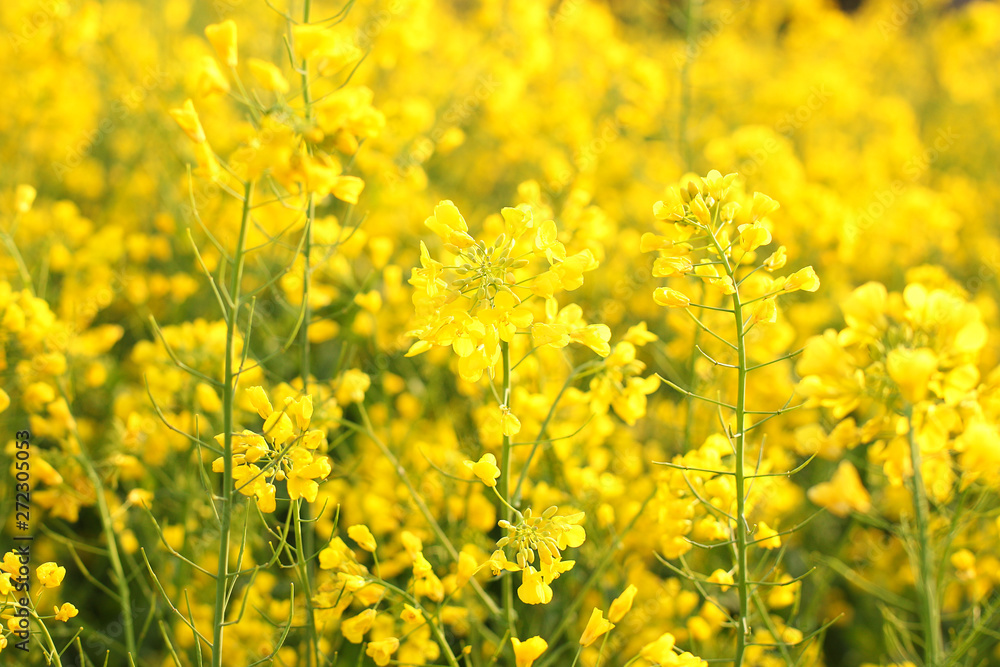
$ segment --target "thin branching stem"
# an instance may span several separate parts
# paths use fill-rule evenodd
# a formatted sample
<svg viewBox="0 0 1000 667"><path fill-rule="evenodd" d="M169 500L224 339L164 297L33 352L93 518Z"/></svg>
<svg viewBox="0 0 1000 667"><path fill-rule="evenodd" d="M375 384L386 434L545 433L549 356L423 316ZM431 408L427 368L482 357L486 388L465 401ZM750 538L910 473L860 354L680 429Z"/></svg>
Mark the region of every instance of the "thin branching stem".
<svg viewBox="0 0 1000 667"><path fill-rule="evenodd" d="M244 249L249 222L253 189L253 180L245 183L240 229L234 256L234 262L229 293L234 307L228 312L224 367L223 396L223 425L224 431L222 496L219 510L220 530L213 627L212 667L223 667L223 639L228 595L230 535L233 507L233 439L236 383L234 359L239 313L242 303L240 294L244 264Z"/></svg>
<svg viewBox="0 0 1000 667"><path fill-rule="evenodd" d="M386 444L375 432L363 403L359 403L358 407L362 421L362 427L348 421L340 421L342 425L366 436L371 440L390 463L409 492L414 503L454 562L458 563L459 553L416 488L400 461ZM494 616L500 616L502 612L500 608L476 580L472 578L470 582L477 594Z"/></svg>
<svg viewBox="0 0 1000 667"><path fill-rule="evenodd" d="M736 431L733 435L736 508L736 520L733 526L735 534L736 580L739 602L739 614L734 661L734 667L742 667L746 645L751 633L750 620L750 590L748 572L748 536L746 526L747 476L745 468L746 391L748 368L742 298L738 286L731 296L736 338L737 370L736 402L734 407ZM714 231L710 236L723 262L726 273L735 285L735 267L730 265Z"/></svg>
<svg viewBox="0 0 1000 667"><path fill-rule="evenodd" d="M500 498L504 506L503 511L505 519L510 522L513 518L514 509L510 503L511 495L511 477L512 473L511 464L511 437L505 433L502 440ZM505 573L503 580L503 604L505 617L508 628L512 636L516 636L515 620L513 576L509 573ZM501 345L503 371L502 404L501 410L509 410L511 398L511 369L509 343L502 340ZM516 487L520 488L520 479Z"/></svg>
<svg viewBox="0 0 1000 667"><path fill-rule="evenodd" d="M924 636L924 667L935 667L940 664L943 640L934 564L934 549L930 534L929 519L930 512L928 499L922 475L922 457L913 422L914 414L912 406L908 406L906 412L908 423L908 430L907 434L913 473L910 479L916 527L917 555L919 579L916 585L920 618Z"/></svg>

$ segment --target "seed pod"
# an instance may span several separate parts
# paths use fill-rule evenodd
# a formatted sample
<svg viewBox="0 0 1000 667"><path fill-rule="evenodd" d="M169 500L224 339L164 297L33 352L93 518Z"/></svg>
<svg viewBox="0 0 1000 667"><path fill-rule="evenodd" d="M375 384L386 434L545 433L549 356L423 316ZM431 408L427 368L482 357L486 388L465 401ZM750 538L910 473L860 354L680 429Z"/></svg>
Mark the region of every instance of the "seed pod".
<svg viewBox="0 0 1000 667"><path fill-rule="evenodd" d="M552 518L556 514L558 510L557 506L553 505L546 509L543 513L543 518L548 519Z"/></svg>

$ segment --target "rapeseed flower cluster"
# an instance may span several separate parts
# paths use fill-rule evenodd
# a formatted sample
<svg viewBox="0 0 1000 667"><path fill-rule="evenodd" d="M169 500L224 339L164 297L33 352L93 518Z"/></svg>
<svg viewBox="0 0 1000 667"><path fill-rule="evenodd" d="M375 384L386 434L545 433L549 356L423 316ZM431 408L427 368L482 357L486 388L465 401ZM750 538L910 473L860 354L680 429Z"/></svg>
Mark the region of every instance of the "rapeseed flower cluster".
<svg viewBox="0 0 1000 667"><path fill-rule="evenodd" d="M0 8L0 79L12 101L0 124L6 179L0 179L0 454L1 489L0 662L16 664L326 665L697 666L720 661L749 665L982 665L1000 660L1000 534L996 514L1000 438L997 189L1000 11L994 2L679 0L673 3L534 0L464 3L421 0L7 2ZM22 580L30 584L28 653L20 649ZM28 565L11 548L17 536L33 537Z"/></svg>

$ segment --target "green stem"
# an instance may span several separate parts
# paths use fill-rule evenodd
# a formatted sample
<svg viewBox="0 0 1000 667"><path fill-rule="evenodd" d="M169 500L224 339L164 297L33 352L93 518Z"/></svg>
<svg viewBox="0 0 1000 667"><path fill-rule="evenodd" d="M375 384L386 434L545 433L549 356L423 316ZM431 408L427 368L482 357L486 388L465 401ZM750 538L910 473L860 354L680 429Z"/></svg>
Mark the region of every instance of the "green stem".
<svg viewBox="0 0 1000 667"><path fill-rule="evenodd" d="M307 667L319 663L319 648L312 603L311 580L314 574L314 564L312 560L306 561L305 554L312 555L315 549L315 533L308 502L304 502L299 505L299 512L295 515L299 566L302 571L302 583L306 608L306 632L309 645ZM309 394L310 370L310 344L308 336L311 318L310 295L311 273L311 255L315 202L314 197L311 192L308 197L304 235L303 254L304 258L302 304L302 324L300 332L301 356L301 376L304 394ZM308 116L308 92L305 92Z"/></svg>
<svg viewBox="0 0 1000 667"><path fill-rule="evenodd" d="M935 575L933 564L934 558L934 548L930 537L929 520L930 510L921 470L922 457L919 444L915 436L912 405L906 408L906 416L908 420L908 438L913 474L910 480L914 507L918 544L918 558L919 577L916 585L919 607L919 613L924 636L924 667L935 667L940 663L943 641Z"/></svg>
<svg viewBox="0 0 1000 667"><path fill-rule="evenodd" d="M519 474L517 483L511 497L512 504L516 505L520 504L522 486L527 476L532 461L546 436L548 427L563 396L575 380L597 371L601 367L601 363L588 362L573 369L566 379L550 408L540 427L531 450Z"/></svg>
<svg viewBox="0 0 1000 667"><path fill-rule="evenodd" d="M504 517L508 522L513 519L513 508L510 503L511 483L511 438L505 434L502 440L501 468L500 496L504 506ZM503 607L508 628L512 636L516 636L513 587L513 577L511 573L504 573L503 580ZM503 390L502 397L506 409L511 410L511 393L510 380L511 372L509 342L501 341L501 348L503 371Z"/></svg>
<svg viewBox="0 0 1000 667"><path fill-rule="evenodd" d="M745 516L746 506L745 436L747 361L743 307L738 286L732 294L733 313L736 333L737 371L737 393L735 405L735 432L733 436L735 492L737 504L734 529L735 533L737 569L736 584L739 602L739 618L736 630L737 640L734 667L742 667L747 641L751 631L749 622L750 612L750 587L748 583L748 557L747 524ZM723 262L728 276L736 286L735 267L731 265L713 230L709 230L714 244Z"/></svg>
<svg viewBox="0 0 1000 667"><path fill-rule="evenodd" d="M118 549L115 531L106 499L104 495L104 488L96 471L92 466L90 461L82 456L78 458L84 461L89 475L94 482L97 496L98 507L104 534L108 542L108 551L110 563L115 574L117 592L121 602L122 620L125 636L125 642L128 653L134 657L139 655L136 643L130 590Z"/></svg>
<svg viewBox="0 0 1000 667"><path fill-rule="evenodd" d="M115 576L115 582L120 605L127 652L135 656L139 655L136 643L130 589L120 555L115 530L105 495L103 482L89 457L82 452L75 456L94 486L102 529L106 540L109 560ZM70 403L69 393L64 385L59 384L60 392L65 402ZM79 443L84 441L74 423L73 432Z"/></svg>
<svg viewBox="0 0 1000 667"><path fill-rule="evenodd" d="M12 234L0 229L0 237L4 242L11 256L14 260L25 288L30 291L32 295L36 295L31 276L22 256L13 238Z"/></svg>
<svg viewBox="0 0 1000 667"><path fill-rule="evenodd" d="M537 436L530 452L519 474L517 483L512 494L512 501L520 503L521 490L532 461L544 438L549 424L561 399L576 377L576 368L567 378L550 408L540 428Z"/></svg>
<svg viewBox="0 0 1000 667"><path fill-rule="evenodd" d="M372 424L363 403L359 403L358 408L363 424L363 428L348 421L339 422L344 426L369 437L376 446L389 462L410 493L412 499L438 539L451 557L453 562L457 563L459 559L459 553L413 484L406 471L396 456L375 432ZM498 617L502 611L489 596L478 581L473 578L470 582L477 594L493 616Z"/></svg>
<svg viewBox="0 0 1000 667"><path fill-rule="evenodd" d="M44 622L38 615L36 611L33 609L29 612L31 617L35 619L44 636L45 636L51 649L50 653L46 656L47 660L51 659L53 664L54 664L58 667L62 667L60 654L49 631Z"/></svg>
<svg viewBox="0 0 1000 667"><path fill-rule="evenodd" d="M511 504L507 502L499 492L496 487L491 487L494 493L500 501L503 506L514 513L520 515L520 514Z"/></svg>
<svg viewBox="0 0 1000 667"><path fill-rule="evenodd" d="M301 64L302 76L302 81L303 99L307 121L311 121L312 117L311 100L309 84L309 73L307 60L303 59ZM310 19L311 7L311 0L304 0L303 13L303 23L308 24Z"/></svg>
<svg viewBox="0 0 1000 667"><path fill-rule="evenodd" d="M318 635L316 631L311 589L311 582L315 572L314 562L306 559L306 553L311 557L315 549L315 534L308 501L298 504L295 520L298 565L304 593L306 612L307 667L320 664ZM303 274L301 345L302 350L301 373L304 394L309 394L310 369L310 342L308 336L311 317L310 296L311 274L311 252L313 240L313 222L315 218L315 197L310 191L307 201L303 254L304 265ZM301 64L302 92L306 122L312 121L312 103L310 87L308 62L304 58ZM303 11L303 23L308 24L310 20L311 0L304 0Z"/></svg>
<svg viewBox="0 0 1000 667"><path fill-rule="evenodd" d="M459 664L439 624L433 615L423 608L419 600L408 592L377 577L371 580L377 584L386 588L394 592L407 602L420 611L434 634L440 645L445 652L445 656L448 662L451 667L459 667Z"/></svg>
<svg viewBox="0 0 1000 667"><path fill-rule="evenodd" d="M241 300L240 294L244 264L244 249L249 223L254 182L249 181L245 185L241 224L236 248L234 254L234 266L230 289L230 294L233 304L227 318L227 329L223 394L224 447L223 456L224 465L220 514L220 533L213 627L212 667L222 667L223 636L228 598L230 535L234 488L232 463L236 374L234 367L234 351Z"/></svg>
<svg viewBox="0 0 1000 667"><path fill-rule="evenodd" d="M554 631L548 634L547 641L553 646L568 630L570 625L575 621L576 615L582 607L585 600L613 559L622 547L625 537L629 534L645 511L647 507L656 495L656 487L647 497L639 509L622 531L616 536L611 544L605 551L601 560L591 573L582 587L577 593L574 599L565 609L561 616L561 620ZM551 655L548 659L543 659L538 667L550 667L555 656Z"/></svg>
<svg viewBox="0 0 1000 667"><path fill-rule="evenodd" d="M702 0L689 0L687 4L686 17L686 37L685 56L681 71L681 106L679 119L678 138L679 152L687 168L691 169L693 160L690 144L688 140L688 122L692 104L691 68L696 55L698 33L700 24L700 17Z"/></svg>
<svg viewBox="0 0 1000 667"><path fill-rule="evenodd" d="M749 621L749 597L747 553L747 537L745 513L746 498L745 481L745 443L744 430L747 368L742 311L738 289L733 295L734 316L737 332L738 357L736 414L735 418L737 431L734 435L735 455L735 475L737 507L735 532L737 544L737 585L739 596L740 624L737 630L737 648L734 667L741 667L747 638L750 632Z"/></svg>
<svg viewBox="0 0 1000 667"><path fill-rule="evenodd" d="M306 621L306 666L311 667L319 664L318 649L312 600L310 579L312 575L311 568L312 560L306 560L306 552L311 555L312 547L307 545L312 539L311 523L306 522L309 512L309 503L303 498L296 501L294 523L294 527L296 538L296 568L304 587L305 604L307 616Z"/></svg>

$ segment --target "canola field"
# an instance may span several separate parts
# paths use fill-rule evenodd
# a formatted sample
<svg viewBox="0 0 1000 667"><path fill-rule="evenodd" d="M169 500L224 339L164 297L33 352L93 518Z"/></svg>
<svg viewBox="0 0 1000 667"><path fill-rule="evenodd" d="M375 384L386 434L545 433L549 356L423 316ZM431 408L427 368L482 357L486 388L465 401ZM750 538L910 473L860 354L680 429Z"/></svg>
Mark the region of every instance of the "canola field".
<svg viewBox="0 0 1000 667"><path fill-rule="evenodd" d="M77 667L426 666L457 667L992 667L1000 664L1000 6L987 0L4 0L0 5L0 242L0 665Z"/></svg>

